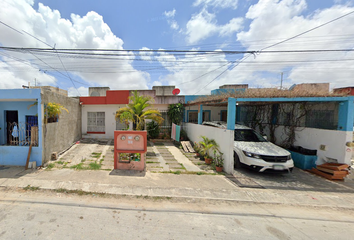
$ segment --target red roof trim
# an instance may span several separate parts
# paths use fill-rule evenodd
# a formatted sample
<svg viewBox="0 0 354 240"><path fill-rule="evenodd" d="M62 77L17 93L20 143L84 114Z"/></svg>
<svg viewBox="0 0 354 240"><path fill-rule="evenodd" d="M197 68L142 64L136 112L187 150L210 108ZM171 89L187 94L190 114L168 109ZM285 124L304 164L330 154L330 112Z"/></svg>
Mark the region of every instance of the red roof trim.
<svg viewBox="0 0 354 240"><path fill-rule="evenodd" d="M84 105L91 105L110 104L128 104L129 102L129 98L130 91L128 90L110 90L106 91L106 96L92 97L94 96L86 97L80 97L80 102Z"/></svg>

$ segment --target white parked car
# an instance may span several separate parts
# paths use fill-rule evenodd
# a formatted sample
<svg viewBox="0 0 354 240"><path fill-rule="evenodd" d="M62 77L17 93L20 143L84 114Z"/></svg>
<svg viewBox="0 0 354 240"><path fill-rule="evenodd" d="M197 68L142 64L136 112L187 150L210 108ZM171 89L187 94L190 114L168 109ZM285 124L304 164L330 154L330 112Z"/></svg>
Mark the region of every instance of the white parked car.
<svg viewBox="0 0 354 240"><path fill-rule="evenodd" d="M292 160L290 152L268 141L258 133L252 129L248 127L243 125L235 124L234 145L234 165L236 169L242 166L246 166L251 168L260 172L269 171L286 171L291 172L294 166L293 160ZM203 122L203 125L213 126L226 129L228 125L224 122L218 121L211 122Z"/></svg>

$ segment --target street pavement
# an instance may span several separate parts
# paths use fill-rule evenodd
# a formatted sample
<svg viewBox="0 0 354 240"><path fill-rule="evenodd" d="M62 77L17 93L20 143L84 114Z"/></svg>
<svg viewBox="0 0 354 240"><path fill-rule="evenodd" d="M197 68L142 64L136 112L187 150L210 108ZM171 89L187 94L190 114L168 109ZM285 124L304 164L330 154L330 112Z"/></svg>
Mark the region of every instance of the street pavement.
<svg viewBox="0 0 354 240"><path fill-rule="evenodd" d="M350 183L334 182L313 175L307 172L297 169L291 174L271 174L257 173L242 169L237 171L232 175L216 174L209 165L206 170L195 164L194 157L186 156L181 150L168 143L161 147L165 147L178 163L182 163L185 171L170 173L166 171L158 172L149 170L145 172L106 169L104 170L77 170L67 167L56 167L48 169L25 170L21 167L0 166L0 187L7 188L23 188L30 186L51 190L57 189L80 190L95 193L101 193L136 196L167 197L186 199L203 199L263 203L326 207L336 207L354 209L354 189ZM83 146L77 145L66 152L65 157L58 160L78 164L82 158L73 154L76 148L83 152ZM96 151L99 147L105 154L101 154L97 159L103 159L106 167L109 161L107 156L112 155L110 149L112 141L107 142L96 146ZM168 158L157 154L158 164L166 164ZM89 149L93 148L86 141L85 145ZM91 149L85 158L90 158ZM156 146L150 146L151 150L157 149ZM74 160L67 159L71 155Z"/></svg>

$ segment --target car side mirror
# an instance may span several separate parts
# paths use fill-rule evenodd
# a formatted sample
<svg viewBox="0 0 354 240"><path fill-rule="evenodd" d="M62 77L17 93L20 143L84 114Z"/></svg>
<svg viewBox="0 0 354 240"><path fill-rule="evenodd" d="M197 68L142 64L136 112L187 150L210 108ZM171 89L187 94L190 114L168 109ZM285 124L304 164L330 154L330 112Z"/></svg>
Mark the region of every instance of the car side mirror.
<svg viewBox="0 0 354 240"><path fill-rule="evenodd" d="M262 137L267 140L267 136L265 135Z"/></svg>

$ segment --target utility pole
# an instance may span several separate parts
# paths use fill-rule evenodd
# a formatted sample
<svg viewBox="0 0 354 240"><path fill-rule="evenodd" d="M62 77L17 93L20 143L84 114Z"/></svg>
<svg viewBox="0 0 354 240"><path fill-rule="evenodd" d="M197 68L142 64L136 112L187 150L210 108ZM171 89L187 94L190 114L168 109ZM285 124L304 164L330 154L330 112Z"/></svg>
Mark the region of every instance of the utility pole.
<svg viewBox="0 0 354 240"><path fill-rule="evenodd" d="M281 72L281 79L280 90L282 90L283 76L283 72Z"/></svg>

